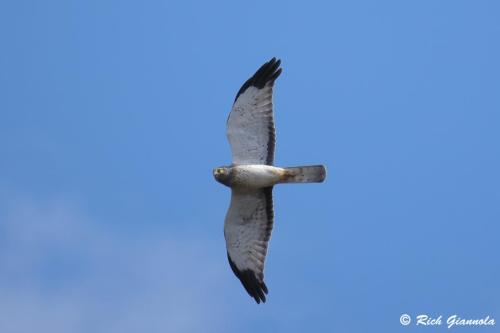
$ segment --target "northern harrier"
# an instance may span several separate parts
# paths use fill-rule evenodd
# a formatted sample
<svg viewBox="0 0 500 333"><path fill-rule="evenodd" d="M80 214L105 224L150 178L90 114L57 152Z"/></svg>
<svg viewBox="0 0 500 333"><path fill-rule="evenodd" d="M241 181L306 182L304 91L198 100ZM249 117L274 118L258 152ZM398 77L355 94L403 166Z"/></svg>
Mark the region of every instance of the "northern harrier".
<svg viewBox="0 0 500 333"><path fill-rule="evenodd" d="M259 68L255 74L245 82L238 92L227 122L227 136L232 150L232 164L214 169L214 176L217 181L231 188L231 203L225 219L224 232L229 263L233 272L240 280L247 292L258 303L265 302L268 291L263 274L265 259L273 225L273 203L272 190L274 185L281 183L296 183L323 182L326 176L326 169L323 165L282 168L273 166L275 145L275 129L273 116L272 95L274 82L281 73L280 61L273 58Z"/></svg>

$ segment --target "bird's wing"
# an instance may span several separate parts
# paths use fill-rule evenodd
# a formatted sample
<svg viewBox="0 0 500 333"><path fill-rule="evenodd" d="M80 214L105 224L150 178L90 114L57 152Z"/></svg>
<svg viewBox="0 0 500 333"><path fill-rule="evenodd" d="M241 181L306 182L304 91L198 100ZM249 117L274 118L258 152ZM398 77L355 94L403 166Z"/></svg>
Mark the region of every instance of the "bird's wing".
<svg viewBox="0 0 500 333"><path fill-rule="evenodd" d="M227 122L227 134L230 145L231 145L233 164L265 164L272 165L274 161L275 133L272 99L272 95L274 82L281 73L280 60L273 59L261 66L253 76L245 82L238 92Z"/></svg>
<svg viewBox="0 0 500 333"><path fill-rule="evenodd" d="M264 282L264 277L263 273L266 254L273 226L273 219L274 215L273 210L272 187L250 191L232 190L231 203L225 219L224 232L229 262L234 273L239 279L250 296L254 298L257 303L261 301L265 302L268 290Z"/></svg>

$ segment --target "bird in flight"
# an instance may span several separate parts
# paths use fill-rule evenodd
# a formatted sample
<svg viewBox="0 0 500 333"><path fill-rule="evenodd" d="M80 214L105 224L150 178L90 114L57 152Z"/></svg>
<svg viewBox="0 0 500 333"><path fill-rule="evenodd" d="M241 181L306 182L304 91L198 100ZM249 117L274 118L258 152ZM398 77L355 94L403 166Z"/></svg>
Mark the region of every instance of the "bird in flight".
<svg viewBox="0 0 500 333"><path fill-rule="evenodd" d="M274 215L272 190L274 185L282 183L297 183L324 182L326 175L326 167L321 165L294 167L274 167L275 131L272 97L274 83L281 73L280 61L274 58L261 66L243 85L238 92L227 121L227 136L232 150L232 165L215 168L212 173L217 181L231 188L231 200L224 224L224 233L230 267L248 293L258 303L265 302L268 289L264 281L264 263L273 226Z"/></svg>

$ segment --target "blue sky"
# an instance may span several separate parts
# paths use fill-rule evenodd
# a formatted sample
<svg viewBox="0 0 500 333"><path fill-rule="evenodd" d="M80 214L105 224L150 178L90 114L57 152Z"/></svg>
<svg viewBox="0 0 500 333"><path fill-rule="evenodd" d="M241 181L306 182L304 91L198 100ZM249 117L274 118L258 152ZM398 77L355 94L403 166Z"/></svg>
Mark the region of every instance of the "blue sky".
<svg viewBox="0 0 500 333"><path fill-rule="evenodd" d="M500 225L500 45L500 5L493 1L396 1L304 2L86 1L5 1L0 4L0 329L4 332L282 332L414 332L443 332L446 327L402 327L398 318L404 313L482 318L489 315L500 322ZM263 63L274 56L281 58L283 71L274 91L277 132L276 164L285 166L324 163L329 171L326 184L283 186L275 189L275 226L264 274L270 291L267 304L257 306L232 274L227 262L222 230L230 192L212 179L212 167L230 163L229 147L225 137L225 121L235 95L242 83ZM498 332L497 327L467 328L467 332Z"/></svg>

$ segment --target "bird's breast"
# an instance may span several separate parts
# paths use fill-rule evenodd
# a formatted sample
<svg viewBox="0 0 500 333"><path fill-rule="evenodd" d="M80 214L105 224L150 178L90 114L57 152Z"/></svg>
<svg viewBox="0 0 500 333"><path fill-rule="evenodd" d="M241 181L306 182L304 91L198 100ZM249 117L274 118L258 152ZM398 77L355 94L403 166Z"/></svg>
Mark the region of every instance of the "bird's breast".
<svg viewBox="0 0 500 333"><path fill-rule="evenodd" d="M232 178L231 187L261 188L273 186L278 183L280 179L284 172L282 168L266 165L239 165L231 167Z"/></svg>

